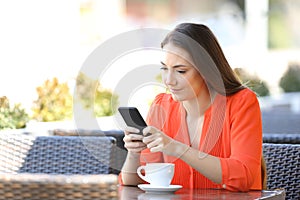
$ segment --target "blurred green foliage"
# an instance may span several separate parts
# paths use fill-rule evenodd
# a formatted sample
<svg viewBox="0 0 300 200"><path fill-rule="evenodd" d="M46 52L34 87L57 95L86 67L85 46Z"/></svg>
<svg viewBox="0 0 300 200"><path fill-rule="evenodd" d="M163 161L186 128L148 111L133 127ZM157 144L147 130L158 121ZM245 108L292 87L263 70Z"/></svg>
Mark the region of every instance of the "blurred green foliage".
<svg viewBox="0 0 300 200"><path fill-rule="evenodd" d="M12 108L10 107L8 99L5 97L0 97L0 129L10 128L9 129L21 128L25 127L30 118L38 121L45 122L66 120L72 118L73 114L73 98L67 83L60 83L56 77L51 80L47 80L40 86L36 87L37 99L33 102L31 118L21 107L19 103ZM96 117L109 116L114 114L118 105L118 97L109 90L102 88L98 81L94 81L83 74L80 74L77 79L78 94L80 101L86 109L92 109Z"/></svg>
<svg viewBox="0 0 300 200"><path fill-rule="evenodd" d="M76 82L77 94L76 94L80 101L86 109L93 109L93 112L96 117L109 116L113 115L116 111L116 109L118 105L118 96L114 94L109 90L102 87L98 80L94 80L85 75L84 73L80 72L77 78Z"/></svg>
<svg viewBox="0 0 300 200"><path fill-rule="evenodd" d="M300 90L300 64L298 63L293 63L289 64L288 68L283 75L280 80L279 85L283 90L285 92L299 92Z"/></svg>
<svg viewBox="0 0 300 200"><path fill-rule="evenodd" d="M269 9L267 13L268 19L268 47L271 49L282 49L295 48L299 48L300 43L299 36L299 28L297 28L296 24L299 24L299 17L298 15L300 7L299 0L268 0Z"/></svg>
<svg viewBox="0 0 300 200"><path fill-rule="evenodd" d="M269 48L286 48L290 46L292 41L291 40L292 38L290 34L289 29L286 18L287 12L286 14L287 11L285 7L285 2L281 0L270 0L269 3L268 27L268 44Z"/></svg>
<svg viewBox="0 0 300 200"><path fill-rule="evenodd" d="M265 81L263 81L258 77L254 75L249 74L247 71L241 68L235 68L234 71L239 78L245 86L249 87L252 90L259 96L261 97L270 95L270 92L268 87Z"/></svg>
<svg viewBox="0 0 300 200"><path fill-rule="evenodd" d="M9 100L7 97L3 96L4 97L0 97L0 129L15 129L24 128L26 127L26 123L29 121L29 117L25 110L21 107L21 104L15 104L12 108L10 105Z"/></svg>
<svg viewBox="0 0 300 200"><path fill-rule="evenodd" d="M69 87L68 87L67 83L60 83L56 77L51 80L46 80L43 85L36 88L38 96L37 100L34 101L32 109L33 113L32 118L38 121L48 122L51 121L58 121L72 118L73 109L72 111L73 105L73 100L72 96L69 91Z"/></svg>

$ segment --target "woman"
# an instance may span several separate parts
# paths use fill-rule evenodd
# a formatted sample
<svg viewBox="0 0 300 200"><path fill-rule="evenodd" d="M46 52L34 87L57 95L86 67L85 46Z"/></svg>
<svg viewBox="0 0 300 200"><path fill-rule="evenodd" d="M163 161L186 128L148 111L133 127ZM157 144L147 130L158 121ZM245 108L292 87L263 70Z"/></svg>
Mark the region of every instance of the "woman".
<svg viewBox="0 0 300 200"><path fill-rule="evenodd" d="M136 174L137 167L149 162L170 162L175 163L175 175L171 184L178 184L186 188L222 188L233 191L247 191L253 189L262 189L261 165L262 145L262 126L260 109L256 95L239 81L228 63L216 38L209 28L200 24L184 23L179 25L165 37L162 43L162 48L166 53L161 69L163 81L170 93L159 94L151 106L147 119L148 126L143 131L143 136L136 134L138 130L130 127L126 129L124 138L125 146L129 151L120 176L121 183L127 185L136 185L144 182Z"/></svg>

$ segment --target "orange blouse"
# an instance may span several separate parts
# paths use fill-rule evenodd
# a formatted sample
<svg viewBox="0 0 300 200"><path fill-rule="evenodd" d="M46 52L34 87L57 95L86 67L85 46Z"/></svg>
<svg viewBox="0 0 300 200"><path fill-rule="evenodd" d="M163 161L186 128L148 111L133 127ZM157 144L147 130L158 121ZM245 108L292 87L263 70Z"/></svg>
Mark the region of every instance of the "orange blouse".
<svg viewBox="0 0 300 200"><path fill-rule="evenodd" d="M217 184L212 182L179 158L168 156L160 152L151 153L148 148L141 152L141 165L150 162L171 162L175 163L175 174L171 184L176 184L181 185L185 188L224 188L228 190L235 191L262 190L261 166L262 144L262 125L260 107L256 95L249 89L244 89L231 96L224 97L218 94L213 103L204 115L204 120L201 137L199 145L199 150L206 152L211 155L219 157L220 159L222 171L222 184ZM185 118L186 114L181 103L173 100L170 94L159 94L155 99L150 108L147 119L148 125L155 126L171 137L188 145L192 145L191 144ZM122 183L121 172L118 180Z"/></svg>
<svg viewBox="0 0 300 200"><path fill-rule="evenodd" d="M198 149L220 158L222 171L222 184L216 184L212 182L179 158L170 157L160 152L152 153L147 149L142 152L141 161L142 165L149 162L171 162L175 163L175 174L171 184L180 184L185 188L223 188L234 191L246 191L252 189L262 189L261 172L262 138L262 125L260 107L256 95L249 89L244 89L233 95L225 97L220 95L217 95L213 104L205 113L200 142ZM173 100L170 94L159 94L155 99L149 111L147 119L148 125L155 126L171 137L186 144L191 145L185 118L186 114L181 103ZM222 113L222 104L224 108Z"/></svg>

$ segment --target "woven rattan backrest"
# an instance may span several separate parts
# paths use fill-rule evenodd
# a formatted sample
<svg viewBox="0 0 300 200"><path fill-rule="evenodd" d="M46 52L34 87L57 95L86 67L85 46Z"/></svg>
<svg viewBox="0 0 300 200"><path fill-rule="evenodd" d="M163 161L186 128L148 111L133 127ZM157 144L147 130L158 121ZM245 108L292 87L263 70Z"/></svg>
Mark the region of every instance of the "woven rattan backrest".
<svg viewBox="0 0 300 200"><path fill-rule="evenodd" d="M109 174L111 171L111 159L113 146L115 145L115 139L111 137L82 137L42 136L35 137L26 135L17 135L12 134L8 135L0 134L0 172L17 173L35 173L58 174Z"/></svg>
<svg viewBox="0 0 300 200"><path fill-rule="evenodd" d="M264 133L263 136L263 142L266 143L272 143L285 144L283 143L290 144L300 144L300 134L296 133L292 133L288 134L284 133Z"/></svg>
<svg viewBox="0 0 300 200"><path fill-rule="evenodd" d="M68 129L70 130L64 129L53 129L55 130L51 131L53 135L62 136L73 136L88 137L95 136L100 137L98 136L109 137L114 137L116 140L116 145L114 149L113 147L112 166L112 173L117 175L119 174L127 156L127 150L124 146L124 142L123 140L124 136L124 132L120 130L115 130L105 131L97 130L77 129Z"/></svg>
<svg viewBox="0 0 300 200"><path fill-rule="evenodd" d="M263 143L263 150L264 158L266 162L267 170L267 189L273 189L284 188L286 191L286 199L300 199L300 145L292 144L275 144Z"/></svg>

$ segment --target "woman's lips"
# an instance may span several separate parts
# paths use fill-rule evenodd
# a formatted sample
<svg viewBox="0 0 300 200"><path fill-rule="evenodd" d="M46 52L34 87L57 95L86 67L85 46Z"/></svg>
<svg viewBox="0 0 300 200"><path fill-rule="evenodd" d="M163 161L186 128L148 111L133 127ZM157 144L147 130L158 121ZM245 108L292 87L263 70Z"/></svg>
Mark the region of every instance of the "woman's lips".
<svg viewBox="0 0 300 200"><path fill-rule="evenodd" d="M170 92L173 93L177 93L181 91L181 89L171 89L170 87Z"/></svg>

